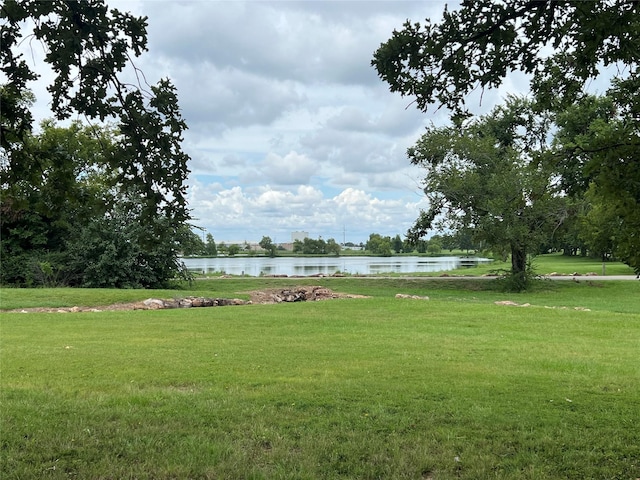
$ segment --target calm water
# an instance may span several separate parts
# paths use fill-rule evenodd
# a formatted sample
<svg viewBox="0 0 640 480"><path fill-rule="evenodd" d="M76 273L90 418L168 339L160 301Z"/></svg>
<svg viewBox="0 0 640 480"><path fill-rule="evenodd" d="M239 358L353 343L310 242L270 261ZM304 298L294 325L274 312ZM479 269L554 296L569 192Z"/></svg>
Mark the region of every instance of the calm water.
<svg viewBox="0 0 640 480"><path fill-rule="evenodd" d="M346 257L249 257L237 256L235 257L200 258L188 258L182 259L190 271L207 273L222 272L232 275L246 275L250 276L271 275L304 276L320 274L331 275L339 272L351 274L409 273L443 271L450 270L464 266L471 266L491 261L483 258L437 257L432 258L415 256L403 257L370 257L366 256Z"/></svg>

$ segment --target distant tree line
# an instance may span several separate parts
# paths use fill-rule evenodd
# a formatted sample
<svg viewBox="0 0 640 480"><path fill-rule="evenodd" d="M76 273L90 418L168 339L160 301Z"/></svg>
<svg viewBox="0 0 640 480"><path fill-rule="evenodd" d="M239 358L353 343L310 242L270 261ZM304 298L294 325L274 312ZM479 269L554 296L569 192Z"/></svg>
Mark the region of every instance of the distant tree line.
<svg viewBox="0 0 640 480"><path fill-rule="evenodd" d="M308 255L316 255L320 254L333 255L339 255L341 251L340 245L332 238L331 238L326 241L321 238L317 239L313 239L306 237L303 241L295 240L293 246L293 252Z"/></svg>

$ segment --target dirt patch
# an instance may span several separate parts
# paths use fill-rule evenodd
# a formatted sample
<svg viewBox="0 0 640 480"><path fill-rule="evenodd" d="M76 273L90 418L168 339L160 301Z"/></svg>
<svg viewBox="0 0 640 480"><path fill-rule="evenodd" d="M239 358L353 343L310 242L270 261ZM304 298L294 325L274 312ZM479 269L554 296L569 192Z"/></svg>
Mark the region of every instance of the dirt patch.
<svg viewBox="0 0 640 480"><path fill-rule="evenodd" d="M4 313L68 313L114 311L141 310L157 310L161 309L233 306L252 304L269 304L308 301L318 301L345 298L367 298L367 296L337 293L325 287L317 286L297 286L297 287L260 290L248 292L250 299L190 297L169 299L150 298L143 301L127 303L121 303L104 306L92 307L75 306L71 307L40 307L8 310Z"/></svg>

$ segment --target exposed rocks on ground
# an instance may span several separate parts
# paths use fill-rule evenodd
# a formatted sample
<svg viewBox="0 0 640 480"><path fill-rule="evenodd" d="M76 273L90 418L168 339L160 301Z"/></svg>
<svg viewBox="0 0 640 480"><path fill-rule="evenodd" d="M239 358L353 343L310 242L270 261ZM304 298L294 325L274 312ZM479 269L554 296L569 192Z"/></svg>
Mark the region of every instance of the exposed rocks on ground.
<svg viewBox="0 0 640 480"><path fill-rule="evenodd" d="M311 301L317 301L341 298L367 298L366 296L358 295L336 293L326 287L318 286L303 286L281 289L270 289L250 292L251 301L254 303L277 303L288 302Z"/></svg>
<svg viewBox="0 0 640 480"><path fill-rule="evenodd" d="M17 312L28 313L32 312L59 313L94 312L125 310L149 310L227 306L234 306L251 304L255 303L264 304L289 302L314 301L342 298L367 298L360 295L340 294L322 286L303 286L299 287L272 289L249 292L250 299L246 300L234 298L220 298L190 297L171 299L150 298L140 302L126 303L97 307L82 307L78 306L68 307L46 307L11 310L8 312Z"/></svg>
<svg viewBox="0 0 640 480"><path fill-rule="evenodd" d="M594 272L590 272L583 274L576 272L570 273L572 274L567 274L555 272L551 272L546 275L550 277L565 276L573 276L571 277L580 276L598 276L599 274Z"/></svg>
<svg viewBox="0 0 640 480"><path fill-rule="evenodd" d="M134 305L133 310L153 310L160 309L183 308L211 307L220 306L243 305L252 303L252 302L240 299L213 298L199 297L187 297L185 298L169 300L152 298L148 299Z"/></svg>
<svg viewBox="0 0 640 480"><path fill-rule="evenodd" d="M404 299L427 300L429 300L429 296L423 296L404 294L399 293L395 295L395 298Z"/></svg>
<svg viewBox="0 0 640 480"><path fill-rule="evenodd" d="M495 301L494 304L502 306L528 307L532 307L532 304L526 303L520 304L512 301L507 300L503 301ZM544 306L544 308L551 309L559 309L566 310L571 309L570 307L560 306L561 307L553 306ZM581 307L577 306L572 308L573 310L580 311L591 311L589 308Z"/></svg>

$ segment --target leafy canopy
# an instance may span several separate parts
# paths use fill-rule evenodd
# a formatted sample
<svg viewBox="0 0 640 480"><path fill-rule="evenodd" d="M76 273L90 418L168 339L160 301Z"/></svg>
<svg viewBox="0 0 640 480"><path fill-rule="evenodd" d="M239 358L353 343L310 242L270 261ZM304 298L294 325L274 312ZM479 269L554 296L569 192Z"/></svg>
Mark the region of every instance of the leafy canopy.
<svg viewBox="0 0 640 480"><path fill-rule="evenodd" d="M497 107L488 115L474 119L461 128L450 127L430 128L408 152L412 163L425 168L424 190L431 208L422 214L407 235L410 240L416 242L434 227L473 232L474 240L497 253L511 254L512 260L511 274L522 276L526 272L526 253L536 253L539 247L562 223L566 216L566 201L561 195L553 172L541 161L548 152L549 122L547 116L535 112L530 101L511 96L504 106Z"/></svg>
<svg viewBox="0 0 640 480"><path fill-rule="evenodd" d="M640 47L640 3L623 0L601 0L568 2L517 0L502 2L487 0L465 0L459 10L449 11L446 6L439 24L427 19L424 24L408 22L375 52L372 62L382 80L389 84L391 90L414 97L418 108L425 110L433 103L450 108L455 114L466 116L465 97L476 88L497 87L511 71L521 71L533 75L532 89L550 102L559 96L569 104L588 80L595 78L603 67L618 63L623 66L616 77L620 88L629 89L638 85L638 54ZM637 107L637 98L627 98Z"/></svg>
<svg viewBox="0 0 640 480"><path fill-rule="evenodd" d="M177 260L179 240L190 217L186 199L187 157L181 146L186 124L181 116L175 87L166 78L150 86L132 61L147 50L146 17L137 17L107 7L103 0L69 1L5 0L0 4L0 72L0 186L2 190L2 258L16 259L12 273L2 275L2 281L29 283L30 271L19 266L28 263L55 265L71 274L68 283L121 286L150 286L163 284L180 270ZM53 73L53 80L47 88L51 95L51 109L56 120L68 120L74 115L89 122L89 128L72 121L68 129L57 127L53 121L43 124L41 134L34 134L32 109L34 100L28 85L39 78L38 67L25 60L25 49L44 47L44 61ZM104 241L91 241L93 235L99 235ZM117 268L124 273L119 277L113 273ZM127 76L137 79L132 83L124 80ZM56 255L53 263L48 260L48 255Z"/></svg>
<svg viewBox="0 0 640 480"><path fill-rule="evenodd" d="M638 213L640 208L640 120L640 76L638 69L640 54L640 2L623 0L557 1L548 0L496 2L492 0L465 0L457 10L445 9L439 23L427 19L423 24L409 21L375 52L372 64L391 90L414 98L418 108L424 112L432 105L449 108L454 127L462 129L470 114L466 103L471 92L499 86L510 72L520 71L530 75L535 108L558 114L557 125L563 131L554 152L543 161L557 168L556 172L568 194L580 196L593 184L600 203L615 204L615 208L606 211L618 218L626 234L620 237L618 252L623 260L640 272L640 242ZM588 86L602 75L611 80L604 100L594 100L587 94ZM429 222L424 213L418 223ZM578 111L580 117L572 119L572 111Z"/></svg>
<svg viewBox="0 0 640 480"><path fill-rule="evenodd" d="M51 109L58 120L70 118L73 113L94 121L116 120L119 133L118 152L112 158L112 168L117 169L121 182L129 188L135 188L142 197L144 215L152 217L162 214L179 222L189 219L186 198L187 155L181 149L182 134L187 127L180 114L175 87L166 79L148 88L139 81L136 85L123 81L120 76L128 66L140 80L143 76L131 61L147 50L146 17L136 17L115 9L109 10L103 0L72 1L4 0L0 9L1 22L0 57L3 80L0 99L0 110L2 114L0 145L4 153L3 170L18 172L24 171L23 157L13 154L20 150L26 135L33 128L33 118L27 97L29 83L40 76L26 61L21 50L23 45L44 45L46 62L54 72L54 78L48 89L52 96Z"/></svg>

